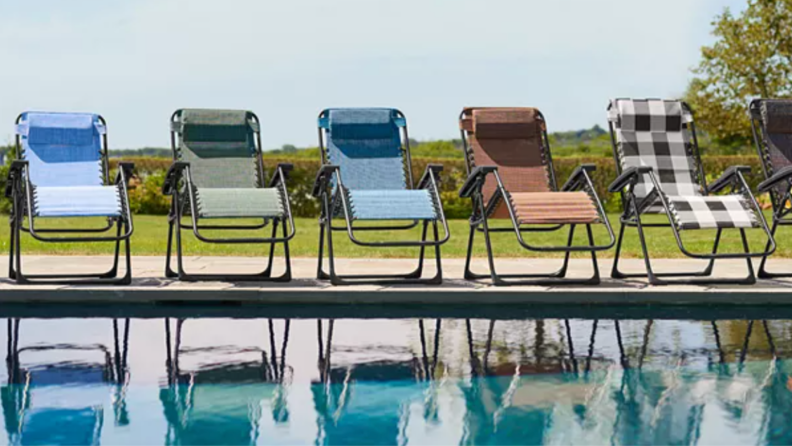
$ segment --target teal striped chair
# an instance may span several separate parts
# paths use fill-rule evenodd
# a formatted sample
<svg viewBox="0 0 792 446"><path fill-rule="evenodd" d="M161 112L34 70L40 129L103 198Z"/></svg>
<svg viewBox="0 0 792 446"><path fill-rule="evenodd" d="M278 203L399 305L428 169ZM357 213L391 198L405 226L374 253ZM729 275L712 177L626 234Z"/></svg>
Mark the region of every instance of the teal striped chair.
<svg viewBox="0 0 792 446"><path fill-rule="evenodd" d="M397 109L327 109L319 115L319 142L323 165L317 176L313 193L321 203L319 259L317 277L321 280L330 280L332 284L373 283L421 283L438 284L442 282L440 246L449 239L448 226L443 212L438 188L440 165L429 165L421 179L416 184L413 179L405 116ZM418 265L412 272L392 275L339 275L335 270L332 231L346 231L353 244L368 247L417 247L419 251ZM357 234L366 231L408 231L421 225L421 240L368 241L360 239ZM434 247L437 271L432 278L422 278L426 247ZM327 245L329 272L323 270L325 238ZM334 226L331 221L336 217L344 219L344 226ZM426 240L430 224L433 229L434 240ZM439 225L443 225L444 237L439 236Z"/></svg>
<svg viewBox="0 0 792 446"><path fill-rule="evenodd" d="M286 281L292 279L288 244L295 232L286 183L292 164L279 164L267 182L261 152L259 121L253 112L238 110L182 109L175 112L171 119L171 139L174 161L167 174L163 190L164 194L172 196L167 249L166 276L188 281L211 280ZM270 244L269 257L264 271L252 274L192 274L185 271L183 261L182 229L191 229L198 240L208 243L251 244ZM254 235L270 225L272 230L270 237L210 237L203 231L249 231ZM285 272L277 277L272 274L275 247L279 242L284 246ZM176 240L177 272L171 268L171 257L174 234ZM182 217L189 217L191 224L182 224ZM279 225L283 234L277 234Z"/></svg>

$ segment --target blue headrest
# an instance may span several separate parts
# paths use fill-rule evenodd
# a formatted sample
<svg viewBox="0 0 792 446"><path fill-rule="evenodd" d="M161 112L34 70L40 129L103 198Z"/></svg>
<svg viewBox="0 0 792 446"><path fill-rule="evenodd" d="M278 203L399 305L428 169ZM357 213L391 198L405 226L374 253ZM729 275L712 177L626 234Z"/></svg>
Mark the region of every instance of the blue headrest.
<svg viewBox="0 0 792 446"><path fill-rule="evenodd" d="M385 139L399 138L397 111L390 109L362 109L331 109L328 113L328 128L332 139L362 140Z"/></svg>
<svg viewBox="0 0 792 446"><path fill-rule="evenodd" d="M25 112L22 117L21 125L18 131L20 135L27 136L28 143L32 145L77 146L86 146L94 144L94 138L99 132L103 132L103 127L99 122L98 115L83 113L59 113Z"/></svg>

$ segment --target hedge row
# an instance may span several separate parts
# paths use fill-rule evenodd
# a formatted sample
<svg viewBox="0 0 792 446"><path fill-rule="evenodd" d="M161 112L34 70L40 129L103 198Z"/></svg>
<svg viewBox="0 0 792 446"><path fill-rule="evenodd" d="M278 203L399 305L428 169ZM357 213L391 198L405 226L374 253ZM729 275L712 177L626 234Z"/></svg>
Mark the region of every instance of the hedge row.
<svg viewBox="0 0 792 446"><path fill-rule="evenodd" d="M165 173L172 160L164 158L141 158L125 158L136 165L136 177L131 181L130 198L133 212L145 214L164 214L168 212L169 200L161 194L161 188ZM463 160L423 158L414 158L413 163L413 170L416 182L420 177L428 163L443 164L444 170L441 175L441 193L446 215L450 218L467 218L470 212L470 200L458 198L457 192L465 180L465 169ZM314 178L320 164L318 160L313 160L267 157L264 164L271 169L280 162L288 162L294 165L288 184L294 215L301 217L314 217L318 215L318 203L311 195ZM616 177L615 164L611 158L601 157L589 158L559 158L554 161L559 186L563 184L577 166L584 163L596 164L597 169L593 176L596 187L608 211L619 211L620 205L618 195L607 193L607 185ZM739 165L748 165L753 169L748 178L753 191L761 180L761 169L758 158L754 156L709 156L704 159L705 172L709 173L707 179L710 182L717 178L728 166ZM0 211L7 209L7 201L0 200ZM0 186L4 186L5 172L1 171ZM111 169L114 170L118 160L111 159Z"/></svg>

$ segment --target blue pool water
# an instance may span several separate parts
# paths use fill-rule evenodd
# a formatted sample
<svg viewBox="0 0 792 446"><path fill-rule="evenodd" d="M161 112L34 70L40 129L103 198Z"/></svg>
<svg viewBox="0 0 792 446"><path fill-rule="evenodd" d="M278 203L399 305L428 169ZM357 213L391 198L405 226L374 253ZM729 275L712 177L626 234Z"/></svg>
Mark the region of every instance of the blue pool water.
<svg viewBox="0 0 792 446"><path fill-rule="evenodd" d="M341 319L335 320L198 318L176 319L23 319L9 319L2 344L7 361L1 379L3 441L12 444L636 444L792 444L792 337L792 320L625 320Z"/></svg>

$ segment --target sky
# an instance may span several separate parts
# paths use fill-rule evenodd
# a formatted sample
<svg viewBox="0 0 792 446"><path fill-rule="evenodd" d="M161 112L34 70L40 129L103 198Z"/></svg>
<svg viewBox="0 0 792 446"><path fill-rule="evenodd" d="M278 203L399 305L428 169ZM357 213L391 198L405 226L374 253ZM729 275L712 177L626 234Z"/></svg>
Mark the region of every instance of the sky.
<svg viewBox="0 0 792 446"><path fill-rule="evenodd" d="M13 140L13 123L19 112L30 110L98 112L107 119L110 148L168 147L170 114L180 107L250 109L261 118L263 148L317 145L316 117L323 108L355 106L393 107L406 113L411 138L423 140L458 138L457 116L464 106L538 106L547 119L550 132L605 126L605 108L611 97L679 97L684 91L704 44L712 43L710 22L726 7L742 11L746 0L288 0L132 0L126 1L44 0L21 2L0 1L0 145Z"/></svg>

